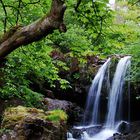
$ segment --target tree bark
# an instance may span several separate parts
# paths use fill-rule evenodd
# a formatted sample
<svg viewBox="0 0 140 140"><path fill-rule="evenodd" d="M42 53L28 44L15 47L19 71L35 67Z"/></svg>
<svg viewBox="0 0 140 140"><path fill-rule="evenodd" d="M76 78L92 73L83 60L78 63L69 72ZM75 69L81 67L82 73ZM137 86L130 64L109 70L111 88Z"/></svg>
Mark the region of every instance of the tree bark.
<svg viewBox="0 0 140 140"><path fill-rule="evenodd" d="M63 22L64 13L66 9L66 7L63 0L52 0L52 3L50 12L42 18L41 19L34 22L29 25L22 27L16 27L12 28L9 32L5 33L0 41L0 59L4 58L6 56L14 50L21 46L30 44L31 43L37 41L41 39L49 34L54 33L52 32L56 29L59 29L61 33L62 32L66 32L66 28L64 23Z"/></svg>

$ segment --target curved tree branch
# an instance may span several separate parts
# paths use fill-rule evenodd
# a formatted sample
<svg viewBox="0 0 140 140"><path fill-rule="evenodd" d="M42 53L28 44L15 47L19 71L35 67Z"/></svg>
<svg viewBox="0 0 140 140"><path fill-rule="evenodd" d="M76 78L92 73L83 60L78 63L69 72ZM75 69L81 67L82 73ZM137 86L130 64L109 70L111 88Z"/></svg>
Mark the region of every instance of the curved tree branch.
<svg viewBox="0 0 140 140"><path fill-rule="evenodd" d="M29 4L36 4L40 2L40 0L38 0L38 1L26 3L24 6L27 6Z"/></svg>
<svg viewBox="0 0 140 140"><path fill-rule="evenodd" d="M50 12L45 16L39 20L34 22L27 26L21 27L16 27L12 29L12 33L11 31L5 34L1 40L0 41L1 42L0 47L0 59L4 57L10 53L17 48L21 46L26 45L39 40L51 33L56 29L58 29L62 32L66 32L66 27L64 23L63 22L64 13L66 9L66 7L63 0L52 0L52 3Z"/></svg>

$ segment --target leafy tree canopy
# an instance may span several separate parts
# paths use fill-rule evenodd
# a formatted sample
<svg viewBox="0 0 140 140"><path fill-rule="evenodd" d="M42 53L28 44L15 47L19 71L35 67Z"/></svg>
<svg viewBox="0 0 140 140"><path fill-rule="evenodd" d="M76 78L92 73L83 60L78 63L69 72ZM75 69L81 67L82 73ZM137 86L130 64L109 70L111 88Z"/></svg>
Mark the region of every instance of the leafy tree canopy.
<svg viewBox="0 0 140 140"><path fill-rule="evenodd" d="M88 0L88 1L77 0L77 1L70 0L66 2L67 8L64 19L65 23L67 26L67 32L60 34L57 30L52 33L45 38L38 42L29 44L25 47L21 47L17 49L8 56L4 67L0 70L3 74L2 79L4 82L0 90L2 98L7 98L15 96L22 98L27 101L30 100L35 101L35 99L41 99L42 95L38 93L31 90L30 85L32 84L32 80L29 77L35 78L39 81L47 81L47 84L51 87L55 87L56 85L63 89L71 88L71 84L69 80L64 77L60 74L60 70L61 71L69 72L69 62L63 59L59 59L52 56L52 52L55 51L61 52L64 56L60 58L67 58L66 56L73 58L77 58L79 62L79 65L83 65L87 63L86 56L93 55L103 59L113 54L117 54L132 55L132 68L131 81L138 83L140 82L140 58L139 60L140 52L140 15L139 2L135 3L134 1L126 2L120 1L116 3L116 9L112 10L107 6L108 1L103 0L95 1ZM8 30L12 27L17 25L22 26L27 25L38 19L44 15L49 11L51 4L51 0L33 0L35 1L27 0L0 0L1 4L0 11L0 26L1 34Z"/></svg>

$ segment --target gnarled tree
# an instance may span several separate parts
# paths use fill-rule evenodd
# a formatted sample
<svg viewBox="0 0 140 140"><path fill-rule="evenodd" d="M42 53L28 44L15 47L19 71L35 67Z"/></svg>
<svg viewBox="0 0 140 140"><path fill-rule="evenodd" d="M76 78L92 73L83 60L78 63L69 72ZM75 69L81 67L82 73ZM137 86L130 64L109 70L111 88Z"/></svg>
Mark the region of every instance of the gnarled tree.
<svg viewBox="0 0 140 140"><path fill-rule="evenodd" d="M64 13L66 9L66 7L64 3L64 0L52 0L52 3L50 12L48 13L42 18L34 22L29 25L23 27L19 26L14 27L4 34L0 40L0 59L2 59L3 58L14 50L21 46L26 45L39 40L51 33L56 29L59 29L61 33L62 32L66 32L66 27L64 23L63 22Z"/></svg>

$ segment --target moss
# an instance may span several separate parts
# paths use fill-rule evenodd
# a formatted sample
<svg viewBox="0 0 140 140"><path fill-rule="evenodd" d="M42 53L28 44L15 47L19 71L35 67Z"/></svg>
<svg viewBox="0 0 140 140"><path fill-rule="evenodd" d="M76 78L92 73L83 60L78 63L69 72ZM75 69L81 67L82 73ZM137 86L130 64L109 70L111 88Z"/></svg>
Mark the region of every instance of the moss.
<svg viewBox="0 0 140 140"><path fill-rule="evenodd" d="M12 131L13 130L2 128L4 129L0 129L0 135L4 133L7 133Z"/></svg>
<svg viewBox="0 0 140 140"><path fill-rule="evenodd" d="M67 116L65 112L61 110L55 110L51 111L48 111L47 114L46 119L48 120L57 122L62 121L66 121L67 120Z"/></svg>
<svg viewBox="0 0 140 140"><path fill-rule="evenodd" d="M16 107L11 107L5 110L3 117L2 126L4 128L11 128L15 126L16 124L20 124L25 121L25 119L29 118L29 121L32 122L34 121L32 120L39 119L44 120L48 120L52 122L57 123L62 121L66 121L67 120L67 116L65 112L61 110L56 110L45 112L43 110L39 109L26 107L20 106Z"/></svg>

